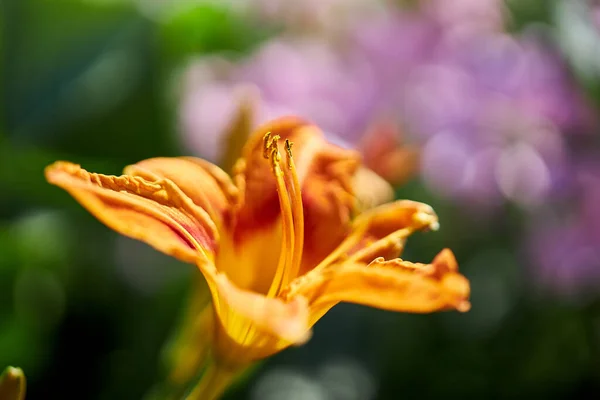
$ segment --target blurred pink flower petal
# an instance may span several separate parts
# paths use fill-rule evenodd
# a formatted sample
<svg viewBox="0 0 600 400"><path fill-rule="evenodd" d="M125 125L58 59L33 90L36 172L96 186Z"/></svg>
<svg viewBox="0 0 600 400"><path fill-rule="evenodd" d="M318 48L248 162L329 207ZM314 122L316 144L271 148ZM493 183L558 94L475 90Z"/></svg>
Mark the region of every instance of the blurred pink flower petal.
<svg viewBox="0 0 600 400"><path fill-rule="evenodd" d="M585 108L557 54L531 36L515 37L502 31L504 10L499 0L456 0L450 8L444 0L431 0L423 3L421 9L406 11L389 8L387 13L369 14L344 35L332 39L315 36L293 37L288 34L265 43L253 54L202 85L189 85L183 96L182 128L189 142L199 151L213 147L215 142L204 135L217 133L235 109L235 97L227 93L242 85L253 85L260 94L260 104L256 104L257 122L286 114L294 114L310 120L346 141L351 146L359 146L368 128L381 119L392 121L424 148L421 163L423 177L431 188L450 197L496 203L503 198L525 205L533 204L551 191L556 183L566 174L563 134L584 124Z"/></svg>
<svg viewBox="0 0 600 400"><path fill-rule="evenodd" d="M555 210L548 215L542 215L537 225L533 228L530 243L530 252L535 268L536 279L547 287L553 288L564 294L578 294L588 291L597 291L600 286L600 213L598 205L600 201L600 164L597 160L580 162L575 171L576 182L570 193L568 212L557 214Z"/></svg>

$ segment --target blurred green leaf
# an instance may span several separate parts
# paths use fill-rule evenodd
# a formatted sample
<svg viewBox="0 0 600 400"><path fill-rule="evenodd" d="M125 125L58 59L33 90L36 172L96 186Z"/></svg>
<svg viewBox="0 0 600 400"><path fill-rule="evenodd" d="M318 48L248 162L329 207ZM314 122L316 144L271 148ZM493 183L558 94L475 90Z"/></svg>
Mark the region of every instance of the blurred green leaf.
<svg viewBox="0 0 600 400"><path fill-rule="evenodd" d="M200 4L193 7L188 8L176 14L161 27L160 35L164 54L171 64L176 65L190 57L199 55L204 53L223 52L229 51L239 53L246 52L266 38L270 32L267 28L257 26L250 21L235 13L226 7L209 4Z"/></svg>
<svg viewBox="0 0 600 400"><path fill-rule="evenodd" d="M121 46L126 43L122 38L124 30L130 26L133 14L124 7L100 7L79 1L6 0L4 17L5 30L10 40L5 42L4 94L7 106L6 121L9 132L14 135L39 135L44 133L39 129L67 118L73 118L72 109L64 105L78 81L103 53L115 46Z"/></svg>
<svg viewBox="0 0 600 400"><path fill-rule="evenodd" d="M529 0L525 1L519 0L504 0L510 14L509 23L509 29L515 31L520 31L534 23L549 23L551 19L551 3L555 0Z"/></svg>

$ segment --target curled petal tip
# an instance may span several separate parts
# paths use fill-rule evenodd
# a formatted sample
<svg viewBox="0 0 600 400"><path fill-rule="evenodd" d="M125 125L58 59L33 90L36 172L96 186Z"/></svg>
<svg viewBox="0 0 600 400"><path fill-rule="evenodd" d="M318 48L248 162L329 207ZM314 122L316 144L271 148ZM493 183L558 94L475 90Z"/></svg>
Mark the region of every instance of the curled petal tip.
<svg viewBox="0 0 600 400"><path fill-rule="evenodd" d="M63 161L57 161L45 167L44 174L48 182L52 183L56 183L58 177L57 173L61 172L65 172L69 174L74 172L79 169L79 165L78 165Z"/></svg>
<svg viewBox="0 0 600 400"><path fill-rule="evenodd" d="M453 302L453 308L461 312L469 311L471 306L469 301L467 300L470 295L470 285L468 280L463 276L455 273L451 273L444 277L442 283L445 290L451 298L455 299Z"/></svg>
<svg viewBox="0 0 600 400"><path fill-rule="evenodd" d="M298 324L299 329L290 330L289 335L287 335L286 339L291 342L293 346L301 346L308 342L312 337L312 329L306 329L306 322L301 323L303 324Z"/></svg>
<svg viewBox="0 0 600 400"><path fill-rule="evenodd" d="M303 296L296 296L290 303L291 308L294 310L295 318L288 319L281 323L278 330L281 337L298 346L306 343L312 336L312 332L308 327L309 314L308 313L309 308L307 299Z"/></svg>
<svg viewBox="0 0 600 400"><path fill-rule="evenodd" d="M422 266L422 271L425 275L429 275L431 276L435 275L436 271L437 271L435 266L432 264L426 264Z"/></svg>
<svg viewBox="0 0 600 400"><path fill-rule="evenodd" d="M424 227L428 227L430 230L435 231L439 229L439 224L437 216L431 207L427 206L428 207L416 212L413 216L413 221L418 225Z"/></svg>
<svg viewBox="0 0 600 400"><path fill-rule="evenodd" d="M460 302L456 307L456 310L460 312L468 312L471 308L471 303L468 301L462 301L464 302Z"/></svg>
<svg viewBox="0 0 600 400"><path fill-rule="evenodd" d="M453 253L450 249L446 248L441 251L433 260L432 264L438 267L445 267L446 270L451 271L458 271L458 263Z"/></svg>

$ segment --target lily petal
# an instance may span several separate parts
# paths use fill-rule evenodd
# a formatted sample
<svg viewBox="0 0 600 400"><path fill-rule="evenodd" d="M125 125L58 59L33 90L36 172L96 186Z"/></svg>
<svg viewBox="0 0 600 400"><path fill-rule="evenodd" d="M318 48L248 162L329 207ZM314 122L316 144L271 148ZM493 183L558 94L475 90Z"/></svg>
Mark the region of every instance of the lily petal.
<svg viewBox="0 0 600 400"><path fill-rule="evenodd" d="M322 261L318 269L342 261L367 263L376 258L394 259L401 254L406 240L414 231L428 229L437 230L439 226L437 216L431 207L427 204L406 200L401 200L386 204L366 211L361 214L353 221L350 231L342 243Z"/></svg>
<svg viewBox="0 0 600 400"><path fill-rule="evenodd" d="M363 264L349 263L333 266L306 276L300 279L289 293L295 295L302 295L309 299L311 310L311 324L313 324L332 307L339 302L349 302L394 311L416 313L426 313L443 310L454 309L463 312L471 308L468 300L470 289L468 280L456 270L456 262L451 251L446 249L439 254L431 264L412 263L398 259L387 261L381 258L376 260L367 266Z"/></svg>
<svg viewBox="0 0 600 400"><path fill-rule="evenodd" d="M309 185L317 181L323 186L326 182L328 188L341 189L345 192L351 192L353 174L357 170L360 158L357 152L343 149L326 141L325 137L319 128L301 119L294 117L283 117L260 127L254 132L243 150L244 166L238 166L238 174L242 174L245 182L245 205L242 214L246 213L255 215L257 209L263 209L265 204L277 203L277 197L274 178L272 174L270 164L264 161L263 137L265 133L271 132L273 136L278 135L283 143L288 138L293 144L293 152L298 178L303 190L303 195L310 193L313 187Z"/></svg>
<svg viewBox="0 0 600 400"><path fill-rule="evenodd" d="M399 200L394 202L379 206L363 213L357 217L353 223L353 230L366 229L370 235L376 238L382 238L397 230L408 228L414 230L426 229L437 230L439 227L437 217L433 209L428 204L407 200Z"/></svg>
<svg viewBox="0 0 600 400"><path fill-rule="evenodd" d="M46 177L49 182L66 190L83 206L102 222L119 233L146 242L158 250L184 261L194 263L198 260L212 260L217 249L219 237L216 226L206 211L197 205L188 197L181 190L173 181L166 179L150 181L140 176L113 176L91 173L72 163L59 161L47 167L45 171Z"/></svg>
<svg viewBox="0 0 600 400"><path fill-rule="evenodd" d="M241 239L253 230L268 227L277 220L280 215L279 201L277 191L276 181L273 175L270 163L264 160L264 135L269 131L285 140L298 136L293 133L300 128L308 125L305 121L294 117L286 117L271 122L261 126L251 135L242 152L242 156L233 168L234 180L242 192L241 203L236 218L236 239ZM299 156L298 143L294 143L295 156Z"/></svg>
<svg viewBox="0 0 600 400"><path fill-rule="evenodd" d="M357 210L364 212L375 207L389 202L394 199L394 190L392 186L375 172L365 167L360 167L356 172L353 183L356 205Z"/></svg>
<svg viewBox="0 0 600 400"><path fill-rule="evenodd" d="M303 186L303 199L305 214L305 246L301 274L313 268L339 245L348 234L348 230L356 207L356 198L354 192L354 177L359 165L360 158L357 153L328 144L316 153L309 168L309 175Z"/></svg>
<svg viewBox="0 0 600 400"><path fill-rule="evenodd" d="M308 304L302 296L296 296L287 303L277 298L270 298L254 292L241 289L232 284L223 273L216 276L216 282L219 293L219 299L224 307L219 315L229 318L236 317L247 319L253 327L289 342L300 344L305 342L309 338L308 315ZM236 332L229 332L234 337L241 338ZM224 309L230 314L226 315L222 314ZM246 325L241 322L240 327Z"/></svg>
<svg viewBox="0 0 600 400"><path fill-rule="evenodd" d="M198 206L205 210L215 222L223 220L223 215L233 203L237 195L237 189L233 184L228 174L213 164L201 159L192 157L179 157L173 158L162 157L147 159L124 168L124 175L138 176L150 181L156 181L167 178L173 182Z"/></svg>
<svg viewBox="0 0 600 400"><path fill-rule="evenodd" d="M235 247L241 248L261 231L280 229L282 219L287 218L281 211L279 193L271 162L265 161L265 133L270 132L272 137L278 137L281 144L288 140L293 144L294 175L295 173L301 190L289 194L297 198L290 198L291 203L302 201L303 250L298 271L301 274L313 268L333 250L347 235L355 205L355 198L353 194L354 174L359 166L359 156L356 152L343 149L328 142L319 128L295 117L284 117L262 126L255 131L244 148L243 155L234 168L234 180L240 189L240 203L235 215L235 225L233 229L233 242ZM271 282L274 272L262 269L261 274ZM264 253L271 251L272 247L269 243L265 243Z"/></svg>
<svg viewBox="0 0 600 400"><path fill-rule="evenodd" d="M308 301L302 296L295 296L286 301L279 298L272 298L250 291L241 289L235 285L223 274L218 274L212 278L208 277L209 285L213 291L213 302L218 322L217 327L221 330L220 334L215 335L217 351L221 360L232 364L245 363L266 357L290 345L299 345L305 343L311 336Z"/></svg>

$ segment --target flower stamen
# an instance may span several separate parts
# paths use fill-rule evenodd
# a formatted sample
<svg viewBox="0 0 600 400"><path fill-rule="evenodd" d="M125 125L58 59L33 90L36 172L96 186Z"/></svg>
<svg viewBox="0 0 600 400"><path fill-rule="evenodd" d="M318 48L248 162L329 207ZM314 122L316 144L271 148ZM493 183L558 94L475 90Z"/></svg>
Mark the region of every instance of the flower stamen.
<svg viewBox="0 0 600 400"><path fill-rule="evenodd" d="M289 268L287 268L283 278L283 286L289 284L298 274L301 265L304 241L304 215L300 183L293 158L292 149L293 143L286 138L285 145L287 156L287 165L289 173L285 174L288 193L291 201L295 243L291 264Z"/></svg>
<svg viewBox="0 0 600 400"><path fill-rule="evenodd" d="M281 211L282 245L280 256L273 280L267 294L268 298L277 296L284 287L295 278L300 269L304 238L304 218L300 184L293 158L292 148L293 143L286 139L285 144L285 169L281 164L282 160L279 148L279 142L280 136L268 133L263 136L263 156L270 160L273 174L275 178Z"/></svg>
<svg viewBox="0 0 600 400"><path fill-rule="evenodd" d="M288 159L288 168L291 169L292 169L293 165L293 157L292 150L293 142L289 141L289 139L286 139L285 142L286 151Z"/></svg>
<svg viewBox="0 0 600 400"><path fill-rule="evenodd" d="M295 237L294 236L294 225L291 202L284 176L284 173L280 165L281 157L279 152L278 141L281 138L277 135L271 137L270 133L263 137L264 143L264 154L267 154L271 162L272 171L275 178L281 211L282 241L281 251L278 263L273 280L267 295L269 297L275 297L279 292L283 283L286 270L291 267L293 258Z"/></svg>
<svg viewBox="0 0 600 400"><path fill-rule="evenodd" d="M267 132L263 137L263 156L265 159L269 159L269 154L270 156L269 150L272 144L271 139L271 132Z"/></svg>

